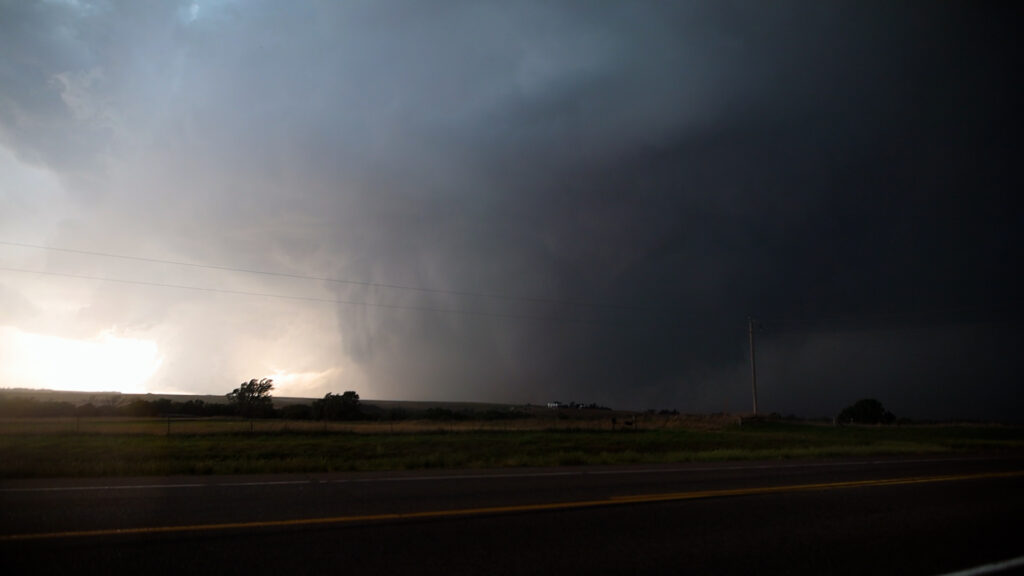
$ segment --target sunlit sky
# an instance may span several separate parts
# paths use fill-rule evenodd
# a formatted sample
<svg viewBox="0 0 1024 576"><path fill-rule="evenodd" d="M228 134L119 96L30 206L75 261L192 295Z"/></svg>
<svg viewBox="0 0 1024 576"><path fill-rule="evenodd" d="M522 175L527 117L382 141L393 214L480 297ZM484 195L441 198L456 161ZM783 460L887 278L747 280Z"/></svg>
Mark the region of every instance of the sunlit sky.
<svg viewBox="0 0 1024 576"><path fill-rule="evenodd" d="M828 416L861 397L875 396L896 414L917 417L1002 417L1022 412L1012 358L1017 357L1021 212L1011 200L1021 187L1017 140L1021 91L1013 14L973 3L755 2L198 2L54 1L0 3L0 387L222 395L249 378L274 377L277 395L314 397L354 389L364 398L516 402L583 401L629 408L674 408L689 412L750 410L747 316L757 317L762 410Z"/></svg>
<svg viewBox="0 0 1024 576"><path fill-rule="evenodd" d="M0 332L0 348L3 352L0 361L4 371L0 375L6 382L20 382L31 387L43 388L57 386L86 391L116 390L125 393L145 393L148 381L159 368L162 360L154 341L119 337L106 332L89 339L73 339L3 328Z"/></svg>

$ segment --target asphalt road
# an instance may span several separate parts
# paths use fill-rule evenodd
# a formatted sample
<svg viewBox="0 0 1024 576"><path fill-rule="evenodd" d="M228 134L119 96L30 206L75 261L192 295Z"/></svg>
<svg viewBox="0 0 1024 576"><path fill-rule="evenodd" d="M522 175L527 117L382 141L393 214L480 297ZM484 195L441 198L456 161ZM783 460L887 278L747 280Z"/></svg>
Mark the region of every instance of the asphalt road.
<svg viewBox="0 0 1024 576"><path fill-rule="evenodd" d="M1024 454L986 456L789 463L763 462L634 467L249 477L205 477L0 481L0 570L3 574L70 573L339 573L388 574L939 574L1024 556L1021 523L1024 511Z"/></svg>

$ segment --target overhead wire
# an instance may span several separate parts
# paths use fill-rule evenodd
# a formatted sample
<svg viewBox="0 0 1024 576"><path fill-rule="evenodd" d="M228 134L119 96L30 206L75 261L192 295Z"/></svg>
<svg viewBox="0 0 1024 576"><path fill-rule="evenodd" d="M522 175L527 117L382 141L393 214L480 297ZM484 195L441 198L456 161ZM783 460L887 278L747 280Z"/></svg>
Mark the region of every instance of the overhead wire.
<svg viewBox="0 0 1024 576"><path fill-rule="evenodd" d="M664 307L656 308L619 304L537 297L528 297L486 292L442 289L346 279L173 260L0 240L0 245L185 267L360 286L364 287L402 290L429 294L498 299L513 302L541 303L586 308L653 313L663 313L677 310ZM1021 309L1021 302L890 313L876 313L853 316L824 316L812 319L753 318L757 332L780 332L892 329L894 324L911 321L921 324L975 323L986 324L1013 321L1007 316L994 319L967 319L956 316L968 312ZM17 268L0 266L0 270L4 271L197 291L368 307L385 309L437 313L490 318L590 325L608 325L608 319L593 320L465 309L402 305L206 287Z"/></svg>
<svg viewBox="0 0 1024 576"><path fill-rule="evenodd" d="M187 290L234 295L264 297L289 300L359 306L404 311L424 312L501 319L532 321L550 323L565 323L583 325L605 325L611 322L576 319L567 317L548 317L536 315L513 314L475 310L400 305L327 298L216 288L148 281L135 280L50 271L44 271L0 266L0 271L32 274L126 284Z"/></svg>
<svg viewBox="0 0 1024 576"><path fill-rule="evenodd" d="M365 287L391 289L433 294L443 294L455 296L484 298L514 301L633 311L655 312L660 310L654 308L615 303L511 295L489 292L444 289L348 279L237 267L213 264L204 264L192 262L112 253L63 247L48 246L28 243L0 240L0 245L15 247L144 262L155 263L202 269L236 272L250 274L360 286Z"/></svg>

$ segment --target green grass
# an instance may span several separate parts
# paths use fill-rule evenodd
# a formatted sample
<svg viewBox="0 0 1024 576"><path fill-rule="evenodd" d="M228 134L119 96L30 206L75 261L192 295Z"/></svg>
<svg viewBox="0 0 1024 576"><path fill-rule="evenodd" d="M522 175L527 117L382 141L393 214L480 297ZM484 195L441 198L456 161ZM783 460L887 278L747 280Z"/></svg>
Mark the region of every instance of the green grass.
<svg viewBox="0 0 1024 576"><path fill-rule="evenodd" d="M392 433L356 433L277 428L268 432L248 432L248 423L234 422L231 427L213 428L216 432L160 435L137 422L103 428L102 433L28 427L0 432L0 478L221 474L470 468L676 462L759 459L820 458L884 455L927 454L961 451L1024 449L1024 429L1018 427L982 426L836 427L778 422L726 426L715 430L674 428L633 431L587 430L530 430ZM152 421L145 425L166 427L165 421Z"/></svg>

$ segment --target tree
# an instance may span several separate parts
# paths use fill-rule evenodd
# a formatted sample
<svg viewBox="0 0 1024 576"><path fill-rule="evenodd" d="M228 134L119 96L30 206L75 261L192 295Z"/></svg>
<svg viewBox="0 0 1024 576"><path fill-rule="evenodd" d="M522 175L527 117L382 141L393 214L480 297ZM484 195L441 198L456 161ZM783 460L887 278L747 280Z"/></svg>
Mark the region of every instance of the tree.
<svg viewBox="0 0 1024 576"><path fill-rule="evenodd" d="M270 416L273 412L272 396L270 392L273 388L272 379L264 378L259 380L255 379L243 383L230 393L226 395L230 403L234 405L239 415L249 418Z"/></svg>
<svg viewBox="0 0 1024 576"><path fill-rule="evenodd" d="M883 405L879 400L872 398L866 398L858 401L854 404L844 409L839 415L838 419L840 423L879 424L890 424L895 420L895 416L890 412L884 409Z"/></svg>
<svg viewBox="0 0 1024 576"><path fill-rule="evenodd" d="M362 410L359 399L359 395L353 391L347 391L340 395L329 393L325 395L323 399L315 401L312 406L313 417L317 419L330 420L355 420L363 418Z"/></svg>

